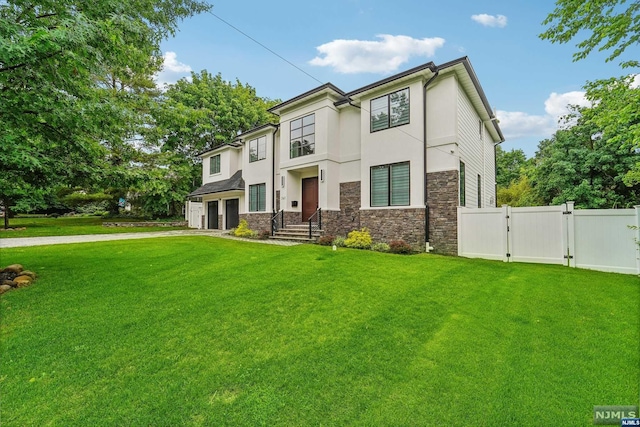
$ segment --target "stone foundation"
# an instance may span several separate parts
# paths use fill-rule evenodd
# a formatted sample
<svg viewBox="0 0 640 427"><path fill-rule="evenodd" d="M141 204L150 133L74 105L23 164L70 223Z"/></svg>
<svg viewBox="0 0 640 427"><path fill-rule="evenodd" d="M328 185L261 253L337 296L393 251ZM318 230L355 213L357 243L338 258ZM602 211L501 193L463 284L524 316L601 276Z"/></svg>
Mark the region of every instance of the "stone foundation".
<svg viewBox="0 0 640 427"><path fill-rule="evenodd" d="M258 213L245 213L239 215L240 220L245 219L247 222L250 229L254 231L259 233L265 230L271 232L271 223L272 213L265 213L262 212Z"/></svg>
<svg viewBox="0 0 640 427"><path fill-rule="evenodd" d="M459 191L458 170L429 173L427 177L428 181L429 221L429 243L434 248L433 252L438 253L452 255L457 255L458 251L457 240L457 208L459 200L458 189Z"/></svg>
<svg viewBox="0 0 640 427"><path fill-rule="evenodd" d="M374 241L383 241L388 243L394 240L402 240L411 245L414 250L419 251L424 251L424 246L425 210L422 208L409 208L405 209L386 209L360 210L361 227L367 227L369 230Z"/></svg>

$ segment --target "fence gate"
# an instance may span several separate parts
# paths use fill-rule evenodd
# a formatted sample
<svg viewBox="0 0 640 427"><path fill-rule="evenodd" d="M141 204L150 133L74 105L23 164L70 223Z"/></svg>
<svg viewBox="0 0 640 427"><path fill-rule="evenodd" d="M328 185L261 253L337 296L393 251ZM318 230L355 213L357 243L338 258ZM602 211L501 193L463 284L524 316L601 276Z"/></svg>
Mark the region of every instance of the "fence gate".
<svg viewBox="0 0 640 427"><path fill-rule="evenodd" d="M640 239L640 205L633 209L585 210L575 210L573 201L559 206L527 207L514 208L510 207L476 209L458 208L458 252L460 256L502 260L506 262L526 262L555 264L630 274L640 274L640 251L637 243Z"/></svg>

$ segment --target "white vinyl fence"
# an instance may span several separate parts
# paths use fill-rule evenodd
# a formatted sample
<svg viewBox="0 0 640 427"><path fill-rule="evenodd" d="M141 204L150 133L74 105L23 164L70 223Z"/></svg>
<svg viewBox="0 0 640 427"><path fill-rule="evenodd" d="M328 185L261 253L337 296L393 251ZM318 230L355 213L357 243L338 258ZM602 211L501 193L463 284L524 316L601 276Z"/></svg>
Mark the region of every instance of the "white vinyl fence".
<svg viewBox="0 0 640 427"><path fill-rule="evenodd" d="M203 202L197 202L187 201L186 204L185 214L186 218L184 219L188 221L188 227L193 228L197 228L199 229L204 228L203 217Z"/></svg>
<svg viewBox="0 0 640 427"><path fill-rule="evenodd" d="M515 208L511 207L472 209L458 207L458 252L459 256L501 260L508 262L527 262L557 264L603 271L630 274L640 274L640 253L638 243L640 239L640 206L630 209L614 209L574 210L573 201L559 206L529 207Z"/></svg>

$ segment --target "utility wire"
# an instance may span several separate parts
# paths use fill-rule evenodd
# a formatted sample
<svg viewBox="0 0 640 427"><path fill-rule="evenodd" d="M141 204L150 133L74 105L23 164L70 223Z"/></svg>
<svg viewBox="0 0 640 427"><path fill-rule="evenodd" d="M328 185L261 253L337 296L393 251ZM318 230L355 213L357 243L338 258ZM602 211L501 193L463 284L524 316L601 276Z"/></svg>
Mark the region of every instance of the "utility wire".
<svg viewBox="0 0 640 427"><path fill-rule="evenodd" d="M315 77L277 53L265 45L241 30L227 21L210 11L207 12L222 22L260 46L272 54L276 56L288 64L322 85L324 83ZM410 134L399 127L394 127L390 129L394 129L423 144L423 140ZM439 148L439 146L432 146L427 143L427 148L435 149L450 156L454 155L450 152ZM361 103L360 108L369 114L371 113Z"/></svg>

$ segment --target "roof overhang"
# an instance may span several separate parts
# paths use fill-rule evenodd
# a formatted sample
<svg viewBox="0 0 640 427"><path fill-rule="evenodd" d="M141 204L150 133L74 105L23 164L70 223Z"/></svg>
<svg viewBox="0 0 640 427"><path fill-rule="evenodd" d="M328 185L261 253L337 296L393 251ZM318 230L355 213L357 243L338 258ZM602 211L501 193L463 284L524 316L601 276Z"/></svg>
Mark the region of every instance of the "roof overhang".
<svg viewBox="0 0 640 427"><path fill-rule="evenodd" d="M245 183L242 177L242 170L238 170L232 177L226 180L218 181L205 184L187 195L187 198L198 197L205 195L233 191L244 191L245 187Z"/></svg>
<svg viewBox="0 0 640 427"><path fill-rule="evenodd" d="M197 156L202 158L209 155L219 152L231 149L238 149L242 147L241 143L235 139L234 141L227 143L220 144L213 147L197 154Z"/></svg>
<svg viewBox="0 0 640 427"><path fill-rule="evenodd" d="M243 141L249 139L250 137L258 135L264 133L269 130L274 131L278 129L280 125L271 123L269 123L256 127L238 135L237 138Z"/></svg>
<svg viewBox="0 0 640 427"><path fill-rule="evenodd" d="M325 84L313 89L289 100L283 102L269 109L268 111L279 116L284 111L292 108L309 101L309 100L326 96L332 98L334 102L345 97L345 93L334 85L330 83Z"/></svg>

